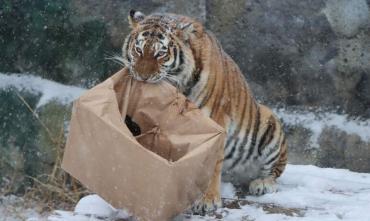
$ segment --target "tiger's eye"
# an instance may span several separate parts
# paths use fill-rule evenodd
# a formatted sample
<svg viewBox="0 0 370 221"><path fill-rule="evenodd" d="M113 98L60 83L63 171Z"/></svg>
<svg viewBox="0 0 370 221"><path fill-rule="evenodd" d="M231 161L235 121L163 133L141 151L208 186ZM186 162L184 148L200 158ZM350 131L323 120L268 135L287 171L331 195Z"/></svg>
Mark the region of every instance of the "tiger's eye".
<svg viewBox="0 0 370 221"><path fill-rule="evenodd" d="M157 56L161 57L161 56L165 55L165 52L161 51L160 50L157 54Z"/></svg>
<svg viewBox="0 0 370 221"><path fill-rule="evenodd" d="M135 48L135 49L137 53L141 55L142 54L142 50L138 47Z"/></svg>
<svg viewBox="0 0 370 221"><path fill-rule="evenodd" d="M147 31L146 31L141 35L145 37L149 35L150 33Z"/></svg>

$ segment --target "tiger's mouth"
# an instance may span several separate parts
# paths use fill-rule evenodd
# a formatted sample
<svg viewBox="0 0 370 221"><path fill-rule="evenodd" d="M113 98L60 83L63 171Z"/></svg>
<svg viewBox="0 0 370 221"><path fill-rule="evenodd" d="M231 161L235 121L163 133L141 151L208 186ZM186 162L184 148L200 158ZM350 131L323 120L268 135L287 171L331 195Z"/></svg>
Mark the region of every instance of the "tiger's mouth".
<svg viewBox="0 0 370 221"><path fill-rule="evenodd" d="M141 75L131 68L130 69L130 73L131 75L135 80L144 82L149 83L158 83L164 79L164 76L160 74L154 73L156 74L146 74L145 77Z"/></svg>
<svg viewBox="0 0 370 221"><path fill-rule="evenodd" d="M138 78L134 78L135 80L142 81L148 83L154 83L152 84L158 83L162 81L163 77L159 77L155 76L154 78L144 79L139 76Z"/></svg>
<svg viewBox="0 0 370 221"><path fill-rule="evenodd" d="M135 80L147 83L151 83L154 84L159 83L163 81L165 81L178 88L180 88L182 85L180 80L176 77L162 70L158 73L152 74L148 77L144 77L136 71L132 65L130 65L129 68L129 72L130 74Z"/></svg>

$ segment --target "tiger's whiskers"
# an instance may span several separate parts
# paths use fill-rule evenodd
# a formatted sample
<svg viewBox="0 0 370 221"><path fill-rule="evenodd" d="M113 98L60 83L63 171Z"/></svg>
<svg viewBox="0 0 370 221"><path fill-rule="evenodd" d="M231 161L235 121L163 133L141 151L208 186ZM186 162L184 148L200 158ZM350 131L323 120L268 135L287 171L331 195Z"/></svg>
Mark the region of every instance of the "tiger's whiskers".
<svg viewBox="0 0 370 221"><path fill-rule="evenodd" d="M168 81L168 82L172 84L179 90L180 90L181 86L182 86L179 80L174 76L167 74L165 74L164 77L164 79Z"/></svg>
<svg viewBox="0 0 370 221"><path fill-rule="evenodd" d="M115 54L111 56L108 56L104 59L109 60L110 60L124 67L128 67L129 66L129 62L124 58L121 56L117 54Z"/></svg>

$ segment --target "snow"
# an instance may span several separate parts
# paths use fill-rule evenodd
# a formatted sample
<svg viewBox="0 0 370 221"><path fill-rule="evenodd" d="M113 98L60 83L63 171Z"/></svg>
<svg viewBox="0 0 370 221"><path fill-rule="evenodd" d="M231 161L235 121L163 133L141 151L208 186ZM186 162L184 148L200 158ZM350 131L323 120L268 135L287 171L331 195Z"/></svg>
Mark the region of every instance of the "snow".
<svg viewBox="0 0 370 221"><path fill-rule="evenodd" d="M90 195L83 198L79 201L75 208L75 213L78 214L95 214L96 216L103 217L111 217L115 210L111 205L106 202L99 196L95 194L94 195Z"/></svg>
<svg viewBox="0 0 370 221"><path fill-rule="evenodd" d="M81 94L86 90L78 87L65 85L36 76L29 74L6 74L0 73L0 89L13 87L19 90L23 90L35 94L41 94L41 97L37 105L37 109L38 108L53 100L57 101L64 104L68 104L81 95Z"/></svg>
<svg viewBox="0 0 370 221"><path fill-rule="evenodd" d="M243 206L239 209L224 209L219 212L225 212L224 220L245 220L278 221L282 220L289 221L329 221L333 220L356 221L370 221L370 187L370 174L352 172L348 170L340 169L321 168L309 165L288 165L286 170L282 177L278 179L278 192L258 197L252 196L248 196L244 199L253 204ZM264 210L263 206L273 205L282 211L290 210L294 211L292 215L288 215L283 213L268 213L269 209ZM228 197L230 190L226 190ZM200 219L189 219L192 220L202 220ZM211 218L207 220L217 220Z"/></svg>
<svg viewBox="0 0 370 221"><path fill-rule="evenodd" d="M56 211L53 215L48 218L48 221L61 221L59 220L68 221L84 221L111 220L126 219L130 217L126 211L113 208L112 206L105 201L99 196L95 194L89 195L81 199L77 204L73 213L65 211Z"/></svg>
<svg viewBox="0 0 370 221"><path fill-rule="evenodd" d="M355 134L361 137L362 140L370 142L370 120L350 119L347 115L343 114L339 114L327 112L319 113L304 111L292 111L284 109L274 109L274 111L282 120L285 125L289 125L294 126L299 125L310 130L312 133L310 140L311 142L311 146L316 148L319 147L318 141L321 133L325 127L334 127L339 129L349 134Z"/></svg>
<svg viewBox="0 0 370 221"><path fill-rule="evenodd" d="M231 183L223 183L221 187L221 189L222 197L227 198L233 198L235 197L235 193L236 189L234 187Z"/></svg>
<svg viewBox="0 0 370 221"><path fill-rule="evenodd" d="M279 191L273 194L269 194L261 197L248 197L249 200L260 203L271 203L286 208L297 208L306 210L304 217L288 219L287 220L352 220L350 221L359 220L370 220L370 214L367 212L370 208L370 174L351 172L347 170L341 169L319 168L314 166L308 166L288 165L287 169L279 181Z"/></svg>
<svg viewBox="0 0 370 221"><path fill-rule="evenodd" d="M300 125L308 129L312 132L311 141L311 147L319 147L318 140L322 131L326 127L335 127L350 134L356 134L360 136L362 140L370 142L370 120L366 120L350 119L347 115L328 112L319 113L307 111L293 111L281 108L279 109L274 109L274 111L283 121L287 125ZM64 104L68 104L80 96L86 89L78 87L60 84L53 81L29 74L6 74L0 73L0 89L13 87L19 90L23 90L35 94L41 94L41 97L37 105L38 108L53 100L55 100Z"/></svg>
<svg viewBox="0 0 370 221"><path fill-rule="evenodd" d="M370 142L370 120L366 120L350 119L347 115L328 112L319 113L307 111L293 111L281 108L282 109L274 109L274 111L283 121L287 125L300 125L308 129L312 132L311 141L311 147L319 147L318 140L322 131L326 127L335 127L350 134L356 134L360 136L362 140ZM41 94L41 97L37 105L38 108L53 100L55 100L64 104L68 104L80 96L86 89L78 87L65 85L36 76L29 74L6 74L0 73L0 89L13 87L19 90L23 90L35 94Z"/></svg>
<svg viewBox="0 0 370 221"><path fill-rule="evenodd" d="M94 214L95 217L105 217L106 219L123 218L128 218L129 216L127 212L123 210L120 210L116 209L109 204L105 201L99 196L95 194L84 197L80 200L76 206L74 212L74 214L81 215L85 215Z"/></svg>
<svg viewBox="0 0 370 221"><path fill-rule="evenodd" d="M21 198L13 195L7 196L1 196L0 194L0 221L43 221L47 218L43 216L37 211L41 210L38 206L34 204L29 202L24 202L26 201Z"/></svg>
<svg viewBox="0 0 370 221"><path fill-rule="evenodd" d="M284 174L278 180L278 192L257 197L255 196L247 196L241 199L237 199L233 185L229 183L223 183L222 188L222 197L225 198L224 206L235 199L234 203L239 202L240 209L227 206L218 210L216 213L222 216L221 220L230 221L237 221L241 220L248 221L348 221L370 221L370 215L370 173L358 173L343 169L320 168L315 166L307 165L288 165ZM116 210L98 196L96 195L91 195L82 199L77 205L74 212L68 211L56 211L46 219L49 221L87 221L118 220L118 217L124 220L128 217L127 213L121 210ZM176 218L176 220L193 221L211 221L220 220L213 216L192 216L184 214ZM45 221L39 216L33 216L32 214L28 217L28 221ZM8 221L19 221L16 219L9 219ZM2 210L2 207L0 207L0 218Z"/></svg>

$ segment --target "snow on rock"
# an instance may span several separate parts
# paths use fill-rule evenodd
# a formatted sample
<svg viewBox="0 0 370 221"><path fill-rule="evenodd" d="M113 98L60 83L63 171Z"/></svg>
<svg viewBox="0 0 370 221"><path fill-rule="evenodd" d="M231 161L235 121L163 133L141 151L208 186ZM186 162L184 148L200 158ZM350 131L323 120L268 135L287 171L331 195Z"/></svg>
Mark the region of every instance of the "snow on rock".
<svg viewBox="0 0 370 221"><path fill-rule="evenodd" d="M308 165L288 165L286 171L281 178L278 179L278 192L258 197L252 196L248 196L242 199L237 199L235 195L235 188L229 183L224 183L222 187L222 196L227 199L224 203L226 207L222 208L217 211L217 216L213 215L204 217L187 215L181 215L175 220L198 221L213 221L217 220L234 221L319 221L370 221L370 187L370 174L364 173L357 173L341 169L336 169L320 168ZM90 211L89 208L96 208L92 214L83 216L64 211L58 211L53 216L49 217L48 221L94 221L98 220L94 214L102 209L112 208L95 195L94 196L82 199L84 207L89 209L83 211ZM232 202L233 206L227 206L228 202ZM113 218L105 220L117 220L118 217ZM230 198L236 199L235 201L230 200ZM78 205L76 210L82 205ZM102 208L97 208L100 204Z"/></svg>
<svg viewBox="0 0 370 221"><path fill-rule="evenodd" d="M71 102L83 93L85 89L73 86L64 85L59 83L54 82L40 77L29 74L6 74L0 73L0 89L14 87L19 90L24 90L31 93L37 94L41 94L41 97L37 105L37 108L42 106L52 100L56 100L64 104L67 104Z"/></svg>
<svg viewBox="0 0 370 221"><path fill-rule="evenodd" d="M275 109L275 111L279 117L283 120L285 124L292 125L302 125L312 131L313 133L311 140L313 147L318 147L318 139L324 127L329 127L334 126L348 133L354 133L360 136L365 141L370 141L370 120L365 121L355 120L349 120L347 115L343 115L332 113L318 113L306 111L307 112L299 111L292 111L285 109ZM0 89L5 88L14 87L20 90L24 90L31 93L40 94L42 95L37 105L38 108L52 100L56 100L64 104L68 104L81 95L86 89L80 88L78 87L65 85L36 76L29 74L6 74L0 73Z"/></svg>
<svg viewBox="0 0 370 221"><path fill-rule="evenodd" d="M318 141L320 136L322 132L325 127L335 127L349 134L356 134L361 137L362 141L370 141L370 120L361 120L351 119L346 115L331 113L329 112L319 113L304 111L292 111L284 109L274 109L274 112L283 120L284 124L293 126L296 125L300 125L308 129L312 132L311 143L312 147L319 147Z"/></svg>

